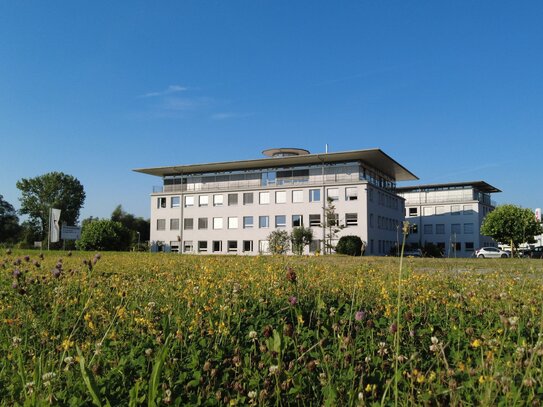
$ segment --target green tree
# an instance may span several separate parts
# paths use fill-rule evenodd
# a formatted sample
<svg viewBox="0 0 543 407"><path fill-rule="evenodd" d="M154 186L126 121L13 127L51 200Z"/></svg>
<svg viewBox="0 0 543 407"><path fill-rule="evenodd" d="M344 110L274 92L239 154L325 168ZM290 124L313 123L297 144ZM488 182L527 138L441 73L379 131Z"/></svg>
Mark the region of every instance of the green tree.
<svg viewBox="0 0 543 407"><path fill-rule="evenodd" d="M295 227L292 231L290 237L292 248L293 253L299 255L303 254L304 248L311 243L313 237L313 233L311 229L302 226L300 227Z"/></svg>
<svg viewBox="0 0 543 407"><path fill-rule="evenodd" d="M496 209L488 214L484 219L481 228L481 234L488 236L501 243L507 243L511 245L512 255L514 255L514 250L520 243L527 242L533 242L534 236L543 233L542 226L536 219L534 213L529 209L509 204L496 207Z"/></svg>
<svg viewBox="0 0 543 407"><path fill-rule="evenodd" d="M126 240L127 230L121 223L107 219L86 220L83 223L82 231L80 240L76 241L76 247L80 250L85 250L118 251L127 249Z"/></svg>
<svg viewBox="0 0 543 407"><path fill-rule="evenodd" d="M328 197L327 200L327 205L325 209L324 222L326 230L325 237L325 253L331 253L335 249L335 245L333 243L337 238L338 233L345 227L339 224L339 218L332 198Z"/></svg>
<svg viewBox="0 0 543 407"><path fill-rule="evenodd" d="M61 210L61 222L70 225L75 225L79 217L80 210L83 205L85 198L85 194L83 186L75 177L59 172L52 172L33 178L19 180L16 185L18 189L22 192L20 214L26 214L33 220L39 220L41 228L41 238L44 238L48 229L49 215L50 208L56 208Z"/></svg>
<svg viewBox="0 0 543 407"><path fill-rule="evenodd" d="M37 220L25 220L21 225L20 241L24 247L30 248L34 247L34 242L40 241L42 240L41 235L41 223Z"/></svg>
<svg viewBox="0 0 543 407"><path fill-rule="evenodd" d="M272 254L285 254L289 249L289 241L290 241L288 232L281 230L272 231L268 237L269 245L269 249Z"/></svg>
<svg viewBox="0 0 543 407"><path fill-rule="evenodd" d="M132 214L125 212L120 204L118 205L113 212L111 216L111 220L119 222L128 230L126 245L128 247L134 247L138 242L142 243L147 242L150 238L150 224L149 220L146 220L141 217L136 217Z"/></svg>
<svg viewBox="0 0 543 407"><path fill-rule="evenodd" d="M19 220L17 216L16 211L12 205L4 199L2 195L0 195L0 242L16 243L20 232Z"/></svg>

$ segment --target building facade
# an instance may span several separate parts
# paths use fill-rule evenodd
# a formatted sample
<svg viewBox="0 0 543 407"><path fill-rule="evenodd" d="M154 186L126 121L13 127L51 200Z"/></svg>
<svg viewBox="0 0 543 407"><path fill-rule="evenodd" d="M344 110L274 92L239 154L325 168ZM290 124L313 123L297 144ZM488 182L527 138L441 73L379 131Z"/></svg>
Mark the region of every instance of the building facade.
<svg viewBox="0 0 543 407"><path fill-rule="evenodd" d="M482 181L470 182L424 185L397 188L397 193L405 199L405 218L414 226L406 242L422 247L430 243L436 245L441 251L445 257L471 257L479 247L498 246L491 238L480 234L480 227L485 216L494 209L495 205L491 199L491 194L502 191Z"/></svg>
<svg viewBox="0 0 543 407"><path fill-rule="evenodd" d="M327 233L323 226L329 197L334 205L338 224L343 228L336 236L357 235L366 243L366 255L385 255L397 242L397 230L404 217L404 200L396 194L396 182L418 178L379 149L316 154L300 149L273 149L264 151L267 158L252 160L139 169L135 171L161 177L162 185L154 188L151 198L151 242L153 251L168 251L184 253L255 254L268 252L268 235L276 229L289 231L298 226L311 227L314 241L305 250L306 254L323 250L323 242Z"/></svg>

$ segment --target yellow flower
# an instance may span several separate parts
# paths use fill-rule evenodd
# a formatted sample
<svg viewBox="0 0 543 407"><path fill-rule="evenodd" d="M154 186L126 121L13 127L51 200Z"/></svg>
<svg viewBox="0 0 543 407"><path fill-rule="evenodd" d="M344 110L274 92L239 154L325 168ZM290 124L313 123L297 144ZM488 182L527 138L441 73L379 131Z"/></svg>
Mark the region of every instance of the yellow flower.
<svg viewBox="0 0 543 407"><path fill-rule="evenodd" d="M73 341L72 341L68 338L66 338L62 343L62 349L65 351L73 347L74 343Z"/></svg>
<svg viewBox="0 0 543 407"><path fill-rule="evenodd" d="M472 341L471 346L475 348L477 348L481 346L482 344L480 340L478 339L476 339Z"/></svg>

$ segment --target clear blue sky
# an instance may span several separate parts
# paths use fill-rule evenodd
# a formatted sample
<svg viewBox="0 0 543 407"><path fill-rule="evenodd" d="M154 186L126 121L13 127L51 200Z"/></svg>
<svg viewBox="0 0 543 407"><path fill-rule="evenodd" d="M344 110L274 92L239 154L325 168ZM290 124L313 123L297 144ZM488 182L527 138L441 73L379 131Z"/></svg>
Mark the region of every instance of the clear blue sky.
<svg viewBox="0 0 543 407"><path fill-rule="evenodd" d="M275 147L302 147L320 153L328 143L331 152L379 147L418 176L421 184L483 180L503 190L493 197L500 203L512 203L531 208L543 206L542 180L543 130L543 2L539 1L255 1L135 1L83 2L5 1L0 4L0 194L18 209L20 195L15 181L57 170L73 175L83 183L87 197L81 216L108 217L118 203L135 215L149 217L149 193L161 179L130 171L134 168L259 158L263 149Z"/></svg>

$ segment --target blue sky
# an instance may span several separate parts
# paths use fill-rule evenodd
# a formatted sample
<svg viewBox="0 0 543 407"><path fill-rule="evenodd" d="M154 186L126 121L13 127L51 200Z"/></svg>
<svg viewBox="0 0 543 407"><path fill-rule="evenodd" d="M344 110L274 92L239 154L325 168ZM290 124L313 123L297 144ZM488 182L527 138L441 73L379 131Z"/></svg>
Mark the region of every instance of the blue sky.
<svg viewBox="0 0 543 407"><path fill-rule="evenodd" d="M5 2L0 3L0 194L18 209L20 195L15 182L56 170L71 174L82 182L88 195L81 216L108 217L118 203L135 215L149 217L149 194L159 178L132 172L134 168L259 158L263 149L275 147L304 147L312 152L331 151L380 148L418 176L421 184L483 180L503 190L493 197L500 203L512 203L531 208L543 206L541 176L543 145L543 4L539 1L248 1L196 1L45 2L41 1Z"/></svg>

